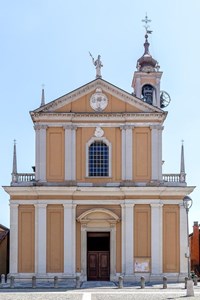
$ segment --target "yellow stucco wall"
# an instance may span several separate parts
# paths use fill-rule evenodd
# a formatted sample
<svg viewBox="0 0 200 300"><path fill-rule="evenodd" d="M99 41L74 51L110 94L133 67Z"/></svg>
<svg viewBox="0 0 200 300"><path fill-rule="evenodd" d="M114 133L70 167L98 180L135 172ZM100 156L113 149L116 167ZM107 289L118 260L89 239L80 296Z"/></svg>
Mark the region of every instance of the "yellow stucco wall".
<svg viewBox="0 0 200 300"><path fill-rule="evenodd" d="M64 162L65 154L64 156L65 151L64 142L64 130L61 126L60 128L56 127L58 128L48 128L47 131L47 169L47 181L64 181Z"/></svg>
<svg viewBox="0 0 200 300"><path fill-rule="evenodd" d="M95 89L94 91L90 93L87 95L83 96L76 100L56 110L56 112L94 112L90 105L90 97L95 93ZM118 98L110 94L103 91L102 91L108 98L108 104L106 108L104 110L105 113L116 112L140 112L140 110L136 107L118 99Z"/></svg>
<svg viewBox="0 0 200 300"><path fill-rule="evenodd" d="M63 205L48 205L47 208L47 272L52 273L63 272L64 270L64 212Z"/></svg>
<svg viewBox="0 0 200 300"><path fill-rule="evenodd" d="M21 273L30 273L34 272L35 254L35 209L33 205L20 205L19 207L18 222L18 272Z"/></svg>
<svg viewBox="0 0 200 300"><path fill-rule="evenodd" d="M180 266L180 233L179 206L177 205L164 205L163 208L163 272L169 272L171 273L176 272L174 273L179 272Z"/></svg>
<svg viewBox="0 0 200 300"><path fill-rule="evenodd" d="M135 128L133 132L133 180L136 181L149 181L151 178L151 133L150 128Z"/></svg>
<svg viewBox="0 0 200 300"><path fill-rule="evenodd" d="M134 256L137 257L151 257L151 210L150 205L135 205L134 208Z"/></svg>

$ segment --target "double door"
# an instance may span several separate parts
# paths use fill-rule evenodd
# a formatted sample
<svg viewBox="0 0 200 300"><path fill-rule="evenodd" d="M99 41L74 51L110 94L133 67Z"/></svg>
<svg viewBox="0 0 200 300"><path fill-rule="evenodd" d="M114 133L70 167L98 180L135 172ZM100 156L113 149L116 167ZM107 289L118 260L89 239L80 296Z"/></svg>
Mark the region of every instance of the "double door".
<svg viewBox="0 0 200 300"><path fill-rule="evenodd" d="M110 233L108 232L88 232L87 235L87 278L88 280L99 281L106 281L110 280Z"/></svg>
<svg viewBox="0 0 200 300"><path fill-rule="evenodd" d="M87 273L88 273L87 276L88 280L92 280L97 281L95 280L101 281L105 281L109 280L110 272L110 252L108 251L88 251L87 262L88 262Z"/></svg>

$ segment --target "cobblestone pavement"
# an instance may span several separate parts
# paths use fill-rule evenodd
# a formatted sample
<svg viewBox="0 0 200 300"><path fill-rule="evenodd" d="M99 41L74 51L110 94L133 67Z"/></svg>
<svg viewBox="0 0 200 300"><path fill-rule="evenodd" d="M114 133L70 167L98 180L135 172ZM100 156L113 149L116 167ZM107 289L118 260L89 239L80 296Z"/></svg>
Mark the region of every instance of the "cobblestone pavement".
<svg viewBox="0 0 200 300"><path fill-rule="evenodd" d="M104 291L89 291L83 290L85 291L59 291L61 292L56 291L46 292L36 291L32 292L28 291L21 292L21 291L6 292L2 291L0 293L0 299L3 300L123 300L135 300L133 299L140 300L161 300L165 299L169 300L171 299L178 300L178 299L182 300L185 298L188 300L200 299L200 291L196 292L194 297L186 297L186 291L176 291L178 290L170 291L152 291L146 292L133 290L125 291L117 290L114 292L110 290Z"/></svg>
<svg viewBox="0 0 200 300"><path fill-rule="evenodd" d="M56 289L52 288L43 288L37 287L36 289L26 288L28 287L12 289L8 288L0 288L0 300L135 300L133 299L140 300L182 300L185 298L188 300L200 299L200 283L194 287L194 291L195 297L186 297L186 291L184 288L184 284L168 284L168 289L163 289L161 284L153 285L146 286L145 289L141 289L139 285L126 285L124 288L120 289L113 283L88 282L83 284L80 289L65 288L60 288Z"/></svg>

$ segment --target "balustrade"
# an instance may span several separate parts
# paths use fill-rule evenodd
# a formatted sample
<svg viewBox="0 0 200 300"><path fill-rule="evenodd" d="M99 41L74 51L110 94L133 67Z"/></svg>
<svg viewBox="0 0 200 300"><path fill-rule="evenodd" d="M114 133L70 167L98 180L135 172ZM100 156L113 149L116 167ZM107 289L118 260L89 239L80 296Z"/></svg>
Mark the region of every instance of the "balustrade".
<svg viewBox="0 0 200 300"><path fill-rule="evenodd" d="M12 175L12 183L16 183L29 182L35 181L35 173L17 173ZM163 174L162 177L164 182L173 183L181 183L185 182L185 175L184 177L179 174Z"/></svg>
<svg viewBox="0 0 200 300"><path fill-rule="evenodd" d="M166 182L185 182L185 178L183 178L182 179L181 174L163 174L163 181Z"/></svg>
<svg viewBox="0 0 200 300"><path fill-rule="evenodd" d="M12 183L28 182L34 181L35 179L35 173L16 173L18 174L13 174L12 179Z"/></svg>

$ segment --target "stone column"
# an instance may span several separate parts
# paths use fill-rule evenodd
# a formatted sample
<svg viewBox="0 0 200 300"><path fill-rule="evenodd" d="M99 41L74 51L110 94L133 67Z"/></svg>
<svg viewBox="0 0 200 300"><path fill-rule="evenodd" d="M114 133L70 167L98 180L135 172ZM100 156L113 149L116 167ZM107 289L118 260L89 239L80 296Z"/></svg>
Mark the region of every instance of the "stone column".
<svg viewBox="0 0 200 300"><path fill-rule="evenodd" d="M152 180L155 181L159 180L158 181L162 180L162 129L163 129L162 127L158 125L155 125L150 127L151 128L152 146Z"/></svg>
<svg viewBox="0 0 200 300"><path fill-rule="evenodd" d="M47 126L45 125L35 125L34 127L36 134L36 155L35 168L36 180L41 181L46 181L46 132Z"/></svg>
<svg viewBox="0 0 200 300"><path fill-rule="evenodd" d="M36 273L41 275L46 274L46 236L47 232L46 223L46 212L47 204L37 203L39 204L35 204L35 271Z"/></svg>
<svg viewBox="0 0 200 300"><path fill-rule="evenodd" d="M122 273L124 273L126 277L127 276L133 274L134 266L134 241L133 237L134 227L134 204L123 204L121 205L122 209Z"/></svg>
<svg viewBox="0 0 200 300"><path fill-rule="evenodd" d="M81 273L82 277L81 279L82 281L86 281L87 279L87 225L85 224L81 224Z"/></svg>
<svg viewBox="0 0 200 300"><path fill-rule="evenodd" d="M20 205L13 203L11 200L10 202L10 271L9 269L10 274L14 274L18 273L18 206Z"/></svg>
<svg viewBox="0 0 200 300"><path fill-rule="evenodd" d="M74 205L70 203L71 204L63 204L64 208L64 272L65 274L74 276L75 272L76 272L75 268L76 254L75 239L76 241L76 222L75 211L76 205Z"/></svg>
<svg viewBox="0 0 200 300"><path fill-rule="evenodd" d="M76 131L77 127L73 125L68 125L64 127L65 131L65 180L75 180L76 178Z"/></svg>
<svg viewBox="0 0 200 300"><path fill-rule="evenodd" d="M180 212L180 274L182 274L184 278L187 275L188 269L187 265L188 261L187 261L188 247L187 228L187 219L186 210L183 205L182 202L179 206Z"/></svg>
<svg viewBox="0 0 200 300"><path fill-rule="evenodd" d="M163 264L163 244L162 235L163 229L162 214L162 210L163 204L151 204L151 271L152 275L158 275L162 274Z"/></svg>
<svg viewBox="0 0 200 300"><path fill-rule="evenodd" d="M111 228L110 237L110 260L111 258L110 265L110 280L114 280L115 277L116 279L116 223L112 224L110 224Z"/></svg>
<svg viewBox="0 0 200 300"><path fill-rule="evenodd" d="M121 127L122 133L122 180L132 180L133 163L132 162L133 151L132 142L133 130L133 126L125 125Z"/></svg>

